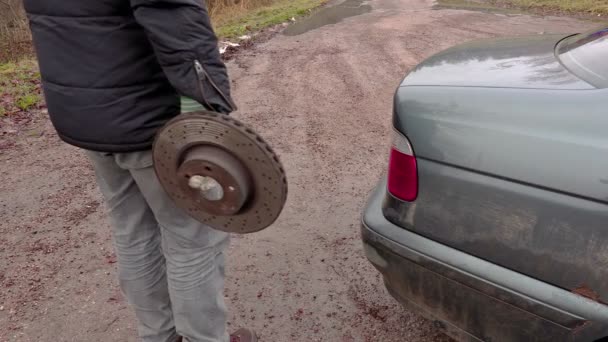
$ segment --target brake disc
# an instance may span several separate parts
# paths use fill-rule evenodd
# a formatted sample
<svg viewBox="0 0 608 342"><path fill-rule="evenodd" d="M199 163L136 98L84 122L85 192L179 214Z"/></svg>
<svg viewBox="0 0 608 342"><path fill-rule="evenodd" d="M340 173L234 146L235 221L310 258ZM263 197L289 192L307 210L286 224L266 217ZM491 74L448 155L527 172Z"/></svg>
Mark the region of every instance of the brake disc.
<svg viewBox="0 0 608 342"><path fill-rule="evenodd" d="M264 140L250 128L230 116L206 111L198 111L180 115L170 121L161 129L156 137L153 148L154 168L163 187L175 203L195 219L216 229L228 232L245 234L259 231L273 224L283 209L287 196L287 183L284 170L278 157Z"/></svg>

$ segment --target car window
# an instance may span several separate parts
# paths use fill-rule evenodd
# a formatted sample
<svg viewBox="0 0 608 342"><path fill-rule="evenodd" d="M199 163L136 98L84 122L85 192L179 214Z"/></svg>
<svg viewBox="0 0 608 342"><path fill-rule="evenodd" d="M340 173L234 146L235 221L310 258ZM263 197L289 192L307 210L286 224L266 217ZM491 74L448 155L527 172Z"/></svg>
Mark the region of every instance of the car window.
<svg viewBox="0 0 608 342"><path fill-rule="evenodd" d="M608 88L608 27L567 38L560 43L557 48L557 52L560 59L563 64L574 73L581 78L598 87L604 88Z"/></svg>

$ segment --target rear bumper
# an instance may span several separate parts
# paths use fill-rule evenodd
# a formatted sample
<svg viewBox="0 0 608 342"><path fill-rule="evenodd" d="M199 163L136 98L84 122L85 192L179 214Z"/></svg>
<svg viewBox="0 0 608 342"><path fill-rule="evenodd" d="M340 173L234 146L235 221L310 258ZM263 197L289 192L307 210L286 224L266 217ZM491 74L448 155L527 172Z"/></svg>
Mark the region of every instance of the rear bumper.
<svg viewBox="0 0 608 342"><path fill-rule="evenodd" d="M398 301L434 321L450 335L462 341L592 341L608 335L608 306L593 301L551 285L501 267L418 235L389 222L382 213L382 204L385 194L385 183L383 180L371 197L362 219L362 235L366 257L382 273L388 290Z"/></svg>

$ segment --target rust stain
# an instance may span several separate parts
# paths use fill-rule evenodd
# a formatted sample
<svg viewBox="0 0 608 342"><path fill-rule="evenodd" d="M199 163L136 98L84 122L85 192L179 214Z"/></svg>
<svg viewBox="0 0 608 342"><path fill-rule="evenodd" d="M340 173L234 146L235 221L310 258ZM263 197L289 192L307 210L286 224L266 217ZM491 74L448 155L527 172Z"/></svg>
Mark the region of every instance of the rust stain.
<svg viewBox="0 0 608 342"><path fill-rule="evenodd" d="M576 335L580 334L582 330L583 330L590 326L591 324L591 322L589 321L583 321L580 325L576 326L573 330L573 334Z"/></svg>
<svg viewBox="0 0 608 342"><path fill-rule="evenodd" d="M597 302L604 303L601 299L599 294L593 290L587 285L583 284L578 287L572 290L572 292L579 295L587 298Z"/></svg>

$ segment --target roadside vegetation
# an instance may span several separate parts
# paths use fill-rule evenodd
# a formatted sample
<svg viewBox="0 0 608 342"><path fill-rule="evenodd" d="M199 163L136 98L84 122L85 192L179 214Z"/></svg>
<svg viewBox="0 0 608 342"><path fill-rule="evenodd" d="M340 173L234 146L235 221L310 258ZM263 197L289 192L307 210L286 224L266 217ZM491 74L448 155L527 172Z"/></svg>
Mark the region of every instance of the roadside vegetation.
<svg viewBox="0 0 608 342"><path fill-rule="evenodd" d="M15 62L11 62L0 64L0 118L13 114L21 112L25 112L41 106L42 102L42 98L39 79L39 74L36 62L30 58L26 58Z"/></svg>
<svg viewBox="0 0 608 342"><path fill-rule="evenodd" d="M589 19L603 18L608 17L608 0L438 0L439 7L446 7L476 10L490 10L499 9L502 11L512 11L516 13L521 11L548 15L571 15Z"/></svg>
<svg viewBox="0 0 608 342"><path fill-rule="evenodd" d="M289 20L309 14L311 10L325 3L328 0L281 0L263 1L264 5L252 0L250 5L243 4L239 6L229 6L216 10L209 9L218 36L227 39L235 38L261 29L289 21Z"/></svg>
<svg viewBox="0 0 608 342"><path fill-rule="evenodd" d="M537 10L550 13L577 14L581 14L599 16L608 16L608 0L490 0L491 3L498 4L505 4L524 9Z"/></svg>
<svg viewBox="0 0 608 342"><path fill-rule="evenodd" d="M43 103L37 65L34 58L28 25L22 6L22 0L0 0L0 118L41 107ZM207 4L216 32L221 39L233 39L307 14L314 8L323 4L328 0L207 0Z"/></svg>

